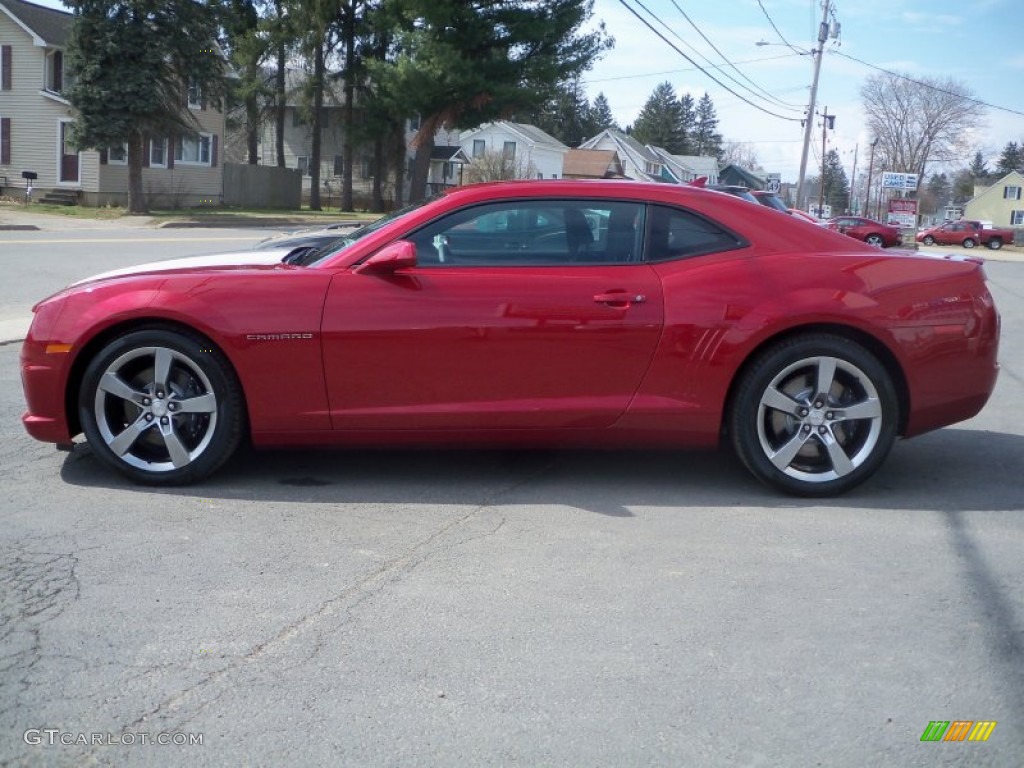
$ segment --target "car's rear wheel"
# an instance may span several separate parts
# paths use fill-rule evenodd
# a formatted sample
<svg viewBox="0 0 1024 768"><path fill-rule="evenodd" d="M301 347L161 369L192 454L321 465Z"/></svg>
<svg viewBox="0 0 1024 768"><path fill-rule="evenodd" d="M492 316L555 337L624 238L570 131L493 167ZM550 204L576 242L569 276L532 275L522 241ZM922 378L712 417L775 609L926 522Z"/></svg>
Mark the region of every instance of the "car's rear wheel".
<svg viewBox="0 0 1024 768"><path fill-rule="evenodd" d="M988 247L993 250L999 250L1002 246L1002 240L999 238L992 238L988 243Z"/></svg>
<svg viewBox="0 0 1024 768"><path fill-rule="evenodd" d="M964 248L970 249L975 247L976 243L975 239L970 238L966 238L962 244Z"/></svg>
<svg viewBox="0 0 1024 768"><path fill-rule="evenodd" d="M758 355L739 382L729 416L729 429L734 449L747 468L760 480L793 495L826 496L843 493L867 479L882 464L895 439L899 413L898 399L892 378L878 359L862 346L846 338L829 334L810 334L779 343Z"/></svg>
<svg viewBox="0 0 1024 768"><path fill-rule="evenodd" d="M84 374L78 401L82 428L97 457L137 482L156 485L178 485L194 482L212 473L230 457L241 439L244 414L240 389L232 368L220 352L196 336L163 329L149 329L132 332L111 341L91 360Z"/></svg>
<svg viewBox="0 0 1024 768"><path fill-rule="evenodd" d="M935 239L931 235L927 235L922 240L923 244L927 246L931 246L935 244Z"/></svg>
<svg viewBox="0 0 1024 768"><path fill-rule="evenodd" d="M882 247L884 243L883 239L880 235L876 234L869 234L865 239L866 243L872 246L878 247Z"/></svg>

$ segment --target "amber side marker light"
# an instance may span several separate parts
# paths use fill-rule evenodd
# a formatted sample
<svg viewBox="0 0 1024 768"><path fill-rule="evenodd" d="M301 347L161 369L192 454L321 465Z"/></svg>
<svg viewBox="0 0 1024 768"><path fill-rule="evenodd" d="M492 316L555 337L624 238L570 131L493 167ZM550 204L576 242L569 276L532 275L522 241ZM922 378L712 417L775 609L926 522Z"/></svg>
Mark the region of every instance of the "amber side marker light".
<svg viewBox="0 0 1024 768"><path fill-rule="evenodd" d="M46 354L65 354L71 351L73 344L48 344L45 349Z"/></svg>

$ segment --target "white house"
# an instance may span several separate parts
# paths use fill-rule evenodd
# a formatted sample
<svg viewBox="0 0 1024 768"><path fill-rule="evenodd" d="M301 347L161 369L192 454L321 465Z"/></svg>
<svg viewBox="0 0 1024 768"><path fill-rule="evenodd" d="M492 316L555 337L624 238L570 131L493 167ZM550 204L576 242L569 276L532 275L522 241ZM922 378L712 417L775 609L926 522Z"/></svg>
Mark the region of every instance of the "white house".
<svg viewBox="0 0 1024 768"><path fill-rule="evenodd" d="M622 163L623 173L632 179L665 183L684 184L703 176L707 176L707 183L712 184L718 183L718 163L715 157L674 155L659 147L643 144L636 139L616 129L608 128L582 144L581 149L615 150Z"/></svg>
<svg viewBox="0 0 1024 768"><path fill-rule="evenodd" d="M542 179L553 179L562 178L564 157L569 147L535 126L505 121L484 124L472 130L462 131L458 141L464 153L471 160L492 153L501 153L515 161L521 176Z"/></svg>

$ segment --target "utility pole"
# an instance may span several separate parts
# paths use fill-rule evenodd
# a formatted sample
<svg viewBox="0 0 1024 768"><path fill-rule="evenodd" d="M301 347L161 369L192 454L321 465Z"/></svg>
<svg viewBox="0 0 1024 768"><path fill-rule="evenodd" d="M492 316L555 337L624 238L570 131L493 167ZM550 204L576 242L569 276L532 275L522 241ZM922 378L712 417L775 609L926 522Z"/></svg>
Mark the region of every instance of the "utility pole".
<svg viewBox="0 0 1024 768"><path fill-rule="evenodd" d="M825 43L829 37L830 31L828 20L831 9L831 0L823 0L822 4L823 12L818 34L818 47L812 51L814 59L814 71L810 95L810 100L807 115L803 125L805 129L797 189L797 201L799 206L801 204L814 118L821 63ZM837 29L833 37L838 35Z"/></svg>
<svg viewBox="0 0 1024 768"><path fill-rule="evenodd" d="M855 187L857 167L857 163L859 147L859 143L855 145L855 149L853 163L853 169L851 174L850 189L847 204L847 212L856 216L857 211L855 209L856 205L855 200Z"/></svg>
<svg viewBox="0 0 1024 768"><path fill-rule="evenodd" d="M818 212L819 218L823 218L823 213L826 172L826 158L827 130L830 128L834 129L835 115L829 115L827 105L824 111L821 115L822 119L822 161L819 190L819 199Z"/></svg>
<svg viewBox="0 0 1024 768"><path fill-rule="evenodd" d="M874 158L874 152L879 140L876 136L870 144L871 149L869 163L869 170L868 174L866 198L864 208L864 216L870 218L870 206L871 188Z"/></svg>

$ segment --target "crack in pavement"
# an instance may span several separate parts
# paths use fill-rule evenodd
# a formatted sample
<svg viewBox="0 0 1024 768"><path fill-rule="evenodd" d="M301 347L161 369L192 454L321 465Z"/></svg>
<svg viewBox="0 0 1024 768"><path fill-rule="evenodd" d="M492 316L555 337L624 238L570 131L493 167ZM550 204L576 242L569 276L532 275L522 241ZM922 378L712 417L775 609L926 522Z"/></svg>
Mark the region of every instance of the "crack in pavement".
<svg viewBox="0 0 1024 768"><path fill-rule="evenodd" d="M195 683L165 698L154 707L123 727L121 732L130 732L155 719L168 718L163 731L181 730L228 691L211 692L212 688L238 674L306 632L312 631L326 619L346 611L351 612L386 586L407 575L430 557L471 541L496 534L505 524L503 515L492 529L432 550L432 546L496 503L498 499L535 481L554 467L557 461L549 460L523 477L495 490L470 510L446 523L411 546L402 554L384 561L377 567L320 604L317 608L293 621L243 655L235 657L224 667L210 673ZM301 660L283 669L292 668L314 658L322 647L321 638L315 638L314 649ZM84 756L94 762L107 745L100 745L87 751ZM175 720L172 713L187 707L189 712L179 712Z"/></svg>

